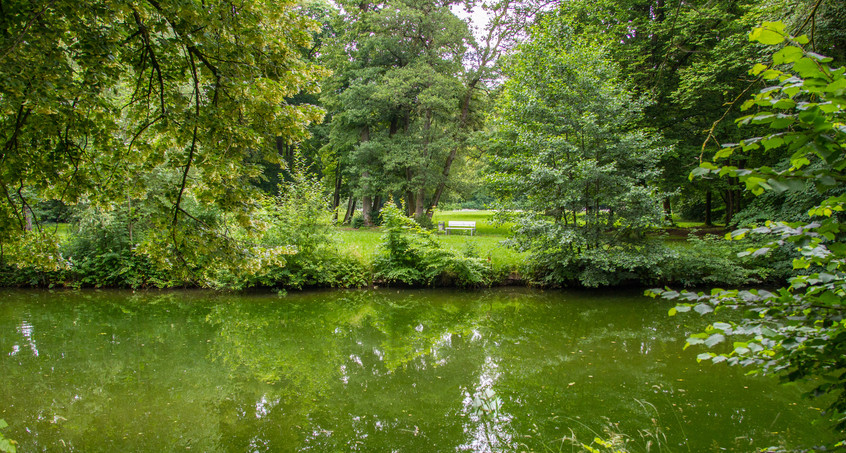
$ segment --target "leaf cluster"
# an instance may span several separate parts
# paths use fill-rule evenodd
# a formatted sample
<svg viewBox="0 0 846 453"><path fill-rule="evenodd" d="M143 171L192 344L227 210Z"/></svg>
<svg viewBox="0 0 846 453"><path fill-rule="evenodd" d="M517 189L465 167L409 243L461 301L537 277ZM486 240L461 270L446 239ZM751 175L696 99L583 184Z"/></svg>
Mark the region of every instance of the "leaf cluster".
<svg viewBox="0 0 846 453"><path fill-rule="evenodd" d="M734 339L730 352L709 352L700 354L698 359L752 366L758 371L778 373L785 381L810 380L814 382L813 396L830 395L832 403L827 414L839 430L846 430L846 326L843 301L846 297L846 248L841 215L846 199L842 193L846 165L846 68L831 68L830 59L802 47L810 41L806 36L791 37L782 23L765 23L750 34L751 39L763 44L784 46L773 55L772 66L756 65L751 72L772 83L744 104L744 108L755 112L738 119L738 125L760 124L768 127L768 133L725 146L716 159L725 159L733 155L784 148L790 153L790 167L782 169L764 167L744 168L716 163L704 163L690 176L715 175L738 177L752 193L803 190L810 183L823 200L807 212L806 221L793 223L774 222L752 229L741 229L729 234L727 238L737 240L750 234L767 235L771 240L765 246L749 249L745 255L766 256L773 249L785 247L799 254L793 261L794 274L788 285L773 292L764 290L712 290L710 294L655 290L650 292L667 298L684 300L670 314L692 310L704 315L730 310L744 314L740 320L714 322L706 330L689 337L688 345L714 346Z"/></svg>

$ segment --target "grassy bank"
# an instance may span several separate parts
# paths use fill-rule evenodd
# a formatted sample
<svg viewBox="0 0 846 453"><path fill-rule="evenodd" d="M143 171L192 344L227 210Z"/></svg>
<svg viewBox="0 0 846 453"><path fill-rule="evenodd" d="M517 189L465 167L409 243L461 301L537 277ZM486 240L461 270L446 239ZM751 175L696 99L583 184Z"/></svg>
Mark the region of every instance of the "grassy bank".
<svg viewBox="0 0 846 453"><path fill-rule="evenodd" d="M297 247L298 253L285 256L283 262L258 265L251 276L220 272L213 268L198 268L207 275L192 272L179 275L131 249L136 242L124 236L121 224L110 230L85 231L78 226L63 224L45 226L52 232L58 233L62 257L69 258L70 267L52 271L30 267L0 266L0 286L62 286L135 287L202 286L233 289L253 287L271 287L293 289L308 287L357 287L391 282L388 270L393 266L418 266L408 268L410 273L429 272L438 268L440 281L425 280L423 286L453 285L457 270L466 265L478 266L484 276L478 280L466 281L458 286L478 286L510 284L523 279L542 285L580 286L579 282L565 274L563 283L548 283L543 280L546 271L534 258L505 246L514 225L494 222L495 211L437 211L433 218L434 228L431 234L413 233L419 226L413 222L394 229L411 242L390 248L383 247L389 230L386 226L354 229L346 226L333 226L327 222L318 227L311 227L305 220L279 227L265 247ZM620 275L625 284L660 285L744 284L771 279L783 273L776 262L738 262L736 257L746 246L735 241L723 241L721 227L702 228L702 224L682 224L677 221L676 226L655 231L650 253L662 253L665 257L650 265L621 263L624 269L644 268L641 274L630 272L631 276L599 265L578 263L570 264L572 270L580 266ZM471 236L468 231L437 232L437 224L456 220L476 222L476 233ZM620 252L609 249L601 258L614 264ZM698 231L698 235L687 237L691 231ZM389 254L392 264L384 265ZM295 221L303 215L296 212ZM550 265L561 265L559 260Z"/></svg>
<svg viewBox="0 0 846 453"><path fill-rule="evenodd" d="M438 211L433 216L433 224L455 220L476 222L476 233L472 236L467 232L452 232L448 235L441 233L436 234L437 241L445 248L481 258L489 262L498 274L507 275L519 271L521 263L525 260L527 254L518 252L503 245L511 229L511 224L495 224L492 219L495 211ZM379 251L379 246L382 241L383 230L379 227L353 229L348 227L338 227L341 253L347 253L360 258L365 262L373 262Z"/></svg>

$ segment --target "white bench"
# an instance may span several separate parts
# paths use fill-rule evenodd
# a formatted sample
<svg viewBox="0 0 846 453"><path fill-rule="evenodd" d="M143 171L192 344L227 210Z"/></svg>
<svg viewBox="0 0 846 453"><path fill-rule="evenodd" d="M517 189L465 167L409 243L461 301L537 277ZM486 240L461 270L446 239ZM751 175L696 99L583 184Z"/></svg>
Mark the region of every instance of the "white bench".
<svg viewBox="0 0 846 453"><path fill-rule="evenodd" d="M476 228L476 221L448 221L448 226L445 227L445 231L448 236L450 230L470 230L471 237L475 232Z"/></svg>

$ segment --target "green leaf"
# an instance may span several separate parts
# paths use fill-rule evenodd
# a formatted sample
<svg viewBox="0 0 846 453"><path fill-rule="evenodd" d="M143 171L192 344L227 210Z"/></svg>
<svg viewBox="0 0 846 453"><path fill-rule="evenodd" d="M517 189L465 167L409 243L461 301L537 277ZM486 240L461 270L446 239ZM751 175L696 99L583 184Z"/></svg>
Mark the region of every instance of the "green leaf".
<svg viewBox="0 0 846 453"><path fill-rule="evenodd" d="M775 137L766 138L761 142L764 146L765 150L768 150L776 148L784 144L784 138L777 136Z"/></svg>
<svg viewBox="0 0 846 453"><path fill-rule="evenodd" d="M768 65L761 64L759 63L754 66L749 72L753 75L758 75L767 69L768 69Z"/></svg>
<svg viewBox="0 0 846 453"><path fill-rule="evenodd" d="M731 329L733 327L729 324L724 322L717 322L713 324L714 329L718 329L724 331Z"/></svg>
<svg viewBox="0 0 846 453"><path fill-rule="evenodd" d="M799 169L805 166L810 165L810 160L807 158L803 156L796 158L791 158L791 164L795 169Z"/></svg>
<svg viewBox="0 0 846 453"><path fill-rule="evenodd" d="M831 306L835 305L839 305L843 303L843 300L832 291L827 291L819 296L819 300L825 304Z"/></svg>
<svg viewBox="0 0 846 453"><path fill-rule="evenodd" d="M838 96L843 94L846 89L846 78L838 78L838 79L828 84L825 89L825 92L833 94ZM840 104L842 105L842 101Z"/></svg>
<svg viewBox="0 0 846 453"><path fill-rule="evenodd" d="M710 336L704 341L704 344L710 348L724 341L725 337L721 334L714 334Z"/></svg>
<svg viewBox="0 0 846 453"><path fill-rule="evenodd" d="M778 114L775 118L770 125L770 128L775 129L784 129L795 123L795 119L793 115Z"/></svg>
<svg viewBox="0 0 846 453"><path fill-rule="evenodd" d="M823 75L817 63L813 60L804 56L793 65L793 70L797 72L802 78L822 77Z"/></svg>
<svg viewBox="0 0 846 453"><path fill-rule="evenodd" d="M768 69L761 74L761 78L765 80L774 80L779 78L782 74L782 72L777 70L772 69Z"/></svg>
<svg viewBox="0 0 846 453"><path fill-rule="evenodd" d="M700 314L700 315L704 315L710 313L714 311L713 307L707 304L701 303L693 307L693 310Z"/></svg>
<svg viewBox="0 0 846 453"><path fill-rule="evenodd" d="M768 179L768 184L772 187L774 192L778 193L782 193L790 189L790 187L782 182L778 180L774 179L770 178L772 179Z"/></svg>
<svg viewBox="0 0 846 453"><path fill-rule="evenodd" d="M721 159L729 157L733 154L734 149L729 147L730 148L725 148L721 149L715 153L714 159ZM696 169L694 171L698 170L700 169Z"/></svg>
<svg viewBox="0 0 846 453"><path fill-rule="evenodd" d="M784 35L770 29L761 27L763 28L755 28L750 34L749 39L752 41L756 41L766 45L773 45L782 43L785 39Z"/></svg>
<svg viewBox="0 0 846 453"><path fill-rule="evenodd" d="M796 104L797 103L793 100L788 98L783 98L776 101L773 105L773 107L777 109L790 109L795 108Z"/></svg>
<svg viewBox="0 0 846 453"><path fill-rule="evenodd" d="M787 46L777 52L773 55L773 62L777 65L792 63L798 60L803 56L803 52L801 48L793 46Z"/></svg>
<svg viewBox="0 0 846 453"><path fill-rule="evenodd" d="M807 55L812 58L822 63L825 63L833 61L833 58L821 55L814 52L807 52Z"/></svg>

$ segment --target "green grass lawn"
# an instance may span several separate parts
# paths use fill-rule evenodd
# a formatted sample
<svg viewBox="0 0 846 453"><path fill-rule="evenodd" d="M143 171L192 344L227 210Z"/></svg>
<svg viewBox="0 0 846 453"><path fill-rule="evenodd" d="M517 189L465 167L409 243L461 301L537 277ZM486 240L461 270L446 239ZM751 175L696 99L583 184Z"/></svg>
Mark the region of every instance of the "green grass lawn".
<svg viewBox="0 0 846 453"><path fill-rule="evenodd" d="M525 260L526 254L515 251L501 244L507 238L513 224L509 223L494 225L491 219L495 212L488 210L462 210L458 211L436 211L433 216L433 224L455 220L476 222L476 233L473 237L466 231L452 231L449 235L437 234L437 238L443 246L464 253L469 252L484 259L490 258L491 262L495 267L515 269ZM372 262L381 241L382 229L377 227L354 229L344 227L337 230L344 248L367 262ZM675 229L704 229L704 223L677 220ZM685 243L687 235L666 235L665 240L669 244Z"/></svg>
<svg viewBox="0 0 846 453"><path fill-rule="evenodd" d="M65 239L70 236L70 224L66 223L46 223L42 225L43 230L49 232L55 232L60 238Z"/></svg>
<svg viewBox="0 0 846 453"><path fill-rule="evenodd" d="M338 228L338 236L340 240L342 250L345 249L355 256L359 256L367 262L371 262L376 253L381 240L382 231L381 228L366 228L354 229L345 227L343 228Z"/></svg>
<svg viewBox="0 0 846 453"><path fill-rule="evenodd" d="M494 211L437 211L433 217L433 221L436 225L440 220L446 222L450 220L476 221L476 234L472 236L466 231L451 232L448 236L442 233L435 236L444 247L465 253L469 252L476 256L486 259L490 258L491 263L496 267L503 267L516 270L527 254L517 252L500 244L506 239L511 227L511 224L494 225L489 221ZM381 242L382 229L377 227L354 229L344 227L337 230L343 246L353 254L371 263L378 251L378 247Z"/></svg>
<svg viewBox="0 0 846 453"><path fill-rule="evenodd" d="M490 210L481 210L475 211L462 210L458 211L435 211L432 219L435 226L440 222L444 222L446 226L450 220L457 221L476 221L476 234L481 235L496 235L507 236L510 232L513 223L505 223L501 225L494 225L491 219L495 212ZM465 232L451 232L450 235L456 234L470 234Z"/></svg>

